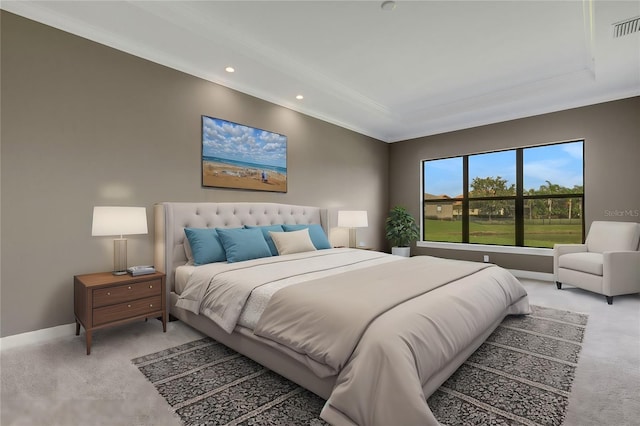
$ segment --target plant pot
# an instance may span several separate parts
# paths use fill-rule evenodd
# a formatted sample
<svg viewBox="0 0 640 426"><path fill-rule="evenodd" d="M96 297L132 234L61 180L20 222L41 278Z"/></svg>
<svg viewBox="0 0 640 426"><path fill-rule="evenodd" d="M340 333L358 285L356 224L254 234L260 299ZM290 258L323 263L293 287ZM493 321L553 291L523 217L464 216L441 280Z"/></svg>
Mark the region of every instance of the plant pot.
<svg viewBox="0 0 640 426"><path fill-rule="evenodd" d="M406 257L410 257L410 247L392 247L392 254L395 255Z"/></svg>

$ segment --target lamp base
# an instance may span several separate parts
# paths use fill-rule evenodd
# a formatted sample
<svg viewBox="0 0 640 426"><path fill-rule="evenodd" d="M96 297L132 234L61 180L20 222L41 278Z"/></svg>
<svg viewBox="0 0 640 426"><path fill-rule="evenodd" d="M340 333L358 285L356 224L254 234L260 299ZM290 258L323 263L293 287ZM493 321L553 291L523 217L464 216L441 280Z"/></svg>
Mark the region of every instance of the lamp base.
<svg viewBox="0 0 640 426"><path fill-rule="evenodd" d="M127 273L127 238L120 238L118 239L114 239L114 264L113 275L123 275Z"/></svg>
<svg viewBox="0 0 640 426"><path fill-rule="evenodd" d="M349 248L356 248L357 235L356 234L356 228L349 228Z"/></svg>

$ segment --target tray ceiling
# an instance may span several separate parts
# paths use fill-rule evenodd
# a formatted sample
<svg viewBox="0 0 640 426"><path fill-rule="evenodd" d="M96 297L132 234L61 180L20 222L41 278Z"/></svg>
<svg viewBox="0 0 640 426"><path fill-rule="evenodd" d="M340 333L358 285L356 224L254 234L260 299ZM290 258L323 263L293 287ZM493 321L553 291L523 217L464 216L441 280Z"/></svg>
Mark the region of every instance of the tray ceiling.
<svg viewBox="0 0 640 426"><path fill-rule="evenodd" d="M378 1L117 1L93 2L61 1L2 1L2 9L292 109L387 142L403 140L640 95L640 31L614 38L614 24L640 16L640 1L398 1L395 10L385 12ZM226 73L226 66L233 66L237 72Z"/></svg>

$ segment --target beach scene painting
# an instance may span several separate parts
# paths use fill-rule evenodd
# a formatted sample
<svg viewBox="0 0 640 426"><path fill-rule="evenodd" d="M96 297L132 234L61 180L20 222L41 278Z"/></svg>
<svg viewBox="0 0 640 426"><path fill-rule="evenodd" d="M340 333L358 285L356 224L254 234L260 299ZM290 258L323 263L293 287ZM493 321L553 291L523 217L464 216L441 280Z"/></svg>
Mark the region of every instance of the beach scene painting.
<svg viewBox="0 0 640 426"><path fill-rule="evenodd" d="M207 116L202 116L202 186L278 192L287 192L287 137L280 134Z"/></svg>

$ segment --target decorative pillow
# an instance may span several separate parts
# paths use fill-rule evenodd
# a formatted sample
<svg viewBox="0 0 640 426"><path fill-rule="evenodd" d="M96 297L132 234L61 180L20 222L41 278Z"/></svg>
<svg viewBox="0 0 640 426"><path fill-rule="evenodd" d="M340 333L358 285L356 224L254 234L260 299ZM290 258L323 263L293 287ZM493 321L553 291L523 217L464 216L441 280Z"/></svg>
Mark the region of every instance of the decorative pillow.
<svg viewBox="0 0 640 426"><path fill-rule="evenodd" d="M277 256L278 252L276 247L269 233L272 232L284 232L282 225L276 224L278 225L257 226L245 225L245 228L250 229L259 229L261 230L266 241L273 256Z"/></svg>
<svg viewBox="0 0 640 426"><path fill-rule="evenodd" d="M303 230L286 232L269 232L280 255L290 254L302 252L315 251L316 249L310 237L308 228Z"/></svg>
<svg viewBox="0 0 640 426"><path fill-rule="evenodd" d="M257 229L233 228L216 228L222 244L226 253L227 262L232 263L253 259L272 256L269 248L261 230Z"/></svg>
<svg viewBox="0 0 640 426"><path fill-rule="evenodd" d="M323 249L328 249L332 248L332 247L323 229L319 224L303 225L288 225L281 225L286 232L302 230L303 229L308 229L310 237L316 249L320 250Z"/></svg>
<svg viewBox="0 0 640 426"><path fill-rule="evenodd" d="M216 262L221 262L226 260L225 251L222 245L218 234L214 228L184 228L194 265L201 265ZM189 252L187 249L187 244L185 244L185 251L189 259Z"/></svg>

